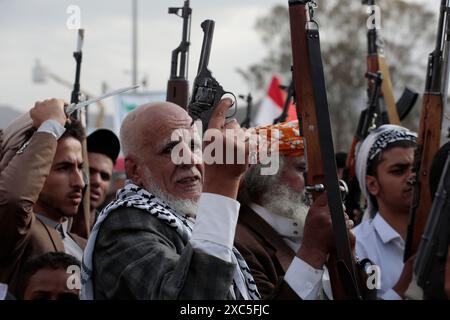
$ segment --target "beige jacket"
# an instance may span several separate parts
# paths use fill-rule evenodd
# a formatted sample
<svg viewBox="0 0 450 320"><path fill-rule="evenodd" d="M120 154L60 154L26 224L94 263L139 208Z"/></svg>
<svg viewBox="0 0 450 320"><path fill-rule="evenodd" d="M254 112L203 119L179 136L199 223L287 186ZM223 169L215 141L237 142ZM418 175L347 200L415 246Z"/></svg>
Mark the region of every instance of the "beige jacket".
<svg viewBox="0 0 450 320"><path fill-rule="evenodd" d="M24 134L31 126L31 120L27 114L19 118L4 130L0 164L0 232L1 236L0 249L0 281L8 284L12 293L16 293L17 282L24 264L29 258L51 251L64 251L63 242L58 232L42 223L33 212L33 207L50 171L57 145L57 141L51 134L37 131L23 148L22 146L25 140ZM74 234L70 234L81 248L85 247L86 241Z"/></svg>

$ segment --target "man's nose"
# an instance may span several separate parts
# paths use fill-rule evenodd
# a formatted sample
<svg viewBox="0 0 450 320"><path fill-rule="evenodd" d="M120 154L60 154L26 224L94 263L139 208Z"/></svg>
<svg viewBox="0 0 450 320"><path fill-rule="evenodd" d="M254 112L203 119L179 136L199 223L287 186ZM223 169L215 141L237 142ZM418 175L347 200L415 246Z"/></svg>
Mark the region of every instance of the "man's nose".
<svg viewBox="0 0 450 320"><path fill-rule="evenodd" d="M187 145L185 145L182 151L181 164L182 166L191 167L195 165L195 155L194 150L193 150Z"/></svg>
<svg viewBox="0 0 450 320"><path fill-rule="evenodd" d="M413 186L415 184L416 178L416 172L412 170L411 170L409 175L408 177L407 184Z"/></svg>
<svg viewBox="0 0 450 320"><path fill-rule="evenodd" d="M83 178L83 173L82 169L79 169L77 168L74 173L72 177L72 187L77 187L81 189L83 189L85 186L85 182Z"/></svg>
<svg viewBox="0 0 450 320"><path fill-rule="evenodd" d="M90 173L90 184L93 186L99 186L101 181L101 176L99 172L92 172L94 173Z"/></svg>

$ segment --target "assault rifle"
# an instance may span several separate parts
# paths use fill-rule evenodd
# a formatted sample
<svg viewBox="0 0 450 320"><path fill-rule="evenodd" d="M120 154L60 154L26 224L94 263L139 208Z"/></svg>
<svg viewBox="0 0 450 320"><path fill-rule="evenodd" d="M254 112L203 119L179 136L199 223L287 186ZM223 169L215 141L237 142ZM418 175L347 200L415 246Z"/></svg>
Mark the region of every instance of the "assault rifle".
<svg viewBox="0 0 450 320"><path fill-rule="evenodd" d="M418 98L418 94L412 90L406 87L399 100L395 103L391 79L384 52L384 43L381 33L377 28L378 21L372 19L372 15L377 16L375 9L375 0L362 0L362 3L368 6L369 19L374 22L369 26L367 33L367 45L368 50L367 61L367 71L366 75L368 82L367 90L368 100L368 104L376 103L379 109L376 114L376 119L367 117L366 109L361 114L358 122L358 126L347 157L345 174L345 178L349 185L349 194L345 205L351 214L355 209L361 211L359 185L356 179L355 172L355 157L356 145L368 135L369 131L383 124L399 124L407 116L414 106ZM381 83L381 91L375 89L377 80L375 76L378 73L383 80ZM362 125L367 121L373 123L369 129L367 127L362 130ZM380 99L384 102L385 108L379 104ZM377 91L377 95L373 96L375 91ZM374 102L374 97L378 100Z"/></svg>
<svg viewBox="0 0 450 320"><path fill-rule="evenodd" d="M367 35L368 46L367 67L367 72L375 74L380 71L384 79L382 85L380 98L382 97L386 107L386 111L383 112L383 123L388 123L400 125L400 121L404 119L409 113L417 101L418 94L412 90L406 87L400 99L395 103L392 84L388 65L387 64L384 51L384 44L381 32L377 28L378 21L372 19L373 23L369 28ZM362 0L362 3L368 5L369 19L374 14L375 0ZM373 80L368 79L368 92L370 92L373 85ZM375 13L375 19L377 16Z"/></svg>
<svg viewBox="0 0 450 320"><path fill-rule="evenodd" d="M83 202L79 209L79 214L73 219L72 231L83 237L88 237L91 228L90 205L90 197L89 168L87 152L87 144L86 139L84 139L82 145L83 166L82 170L83 172L84 181L86 185L83 191ZM84 39L84 29L78 29L77 47L75 52L73 54L76 64L75 78L73 88L71 95L71 104L75 104L79 103L81 94L80 83L81 66L83 53L82 52L82 47ZM82 122L84 128L86 128L87 122L87 111L85 107L74 112L69 116Z"/></svg>
<svg viewBox="0 0 450 320"><path fill-rule="evenodd" d="M291 103L292 99L294 95L294 84L292 80L291 81L288 88L287 89L287 93L284 104L282 112L278 117L273 120L273 124L282 123L280 122L285 122L288 116L289 107Z"/></svg>
<svg viewBox="0 0 450 320"><path fill-rule="evenodd" d="M306 189L315 200L322 192L326 191L335 238L335 252L331 253L327 265L329 270L334 299L360 299L367 298L365 291L365 284L360 272L363 268L354 259L345 220L340 188L337 173L328 105L321 53L318 24L313 18L316 3L311 0L289 0L289 9L293 65L293 77L295 89L297 115L299 119L301 133L304 138L307 158ZM374 288L371 293L376 294Z"/></svg>
<svg viewBox="0 0 450 320"><path fill-rule="evenodd" d="M444 291L445 271L446 261L450 239L450 152L447 152L445 163L441 175L437 190L436 191L428 220L419 246L414 264L414 272L416 276L417 284L424 290L424 299L448 299Z"/></svg>
<svg viewBox="0 0 450 320"><path fill-rule="evenodd" d="M246 96L242 95L239 95L240 99L245 99L246 103L247 101L246 116L245 118L240 125L244 128L250 128L251 126L252 121L251 120L251 116L253 105L253 98L251 94L250 93Z"/></svg>
<svg viewBox="0 0 450 320"><path fill-rule="evenodd" d="M73 56L76 62L75 80L74 83L70 101L72 103L78 103L80 98L80 75L81 71L82 55L82 47L84 39L84 29L78 29L77 45L76 50L73 54Z"/></svg>
<svg viewBox="0 0 450 320"><path fill-rule="evenodd" d="M367 107L361 112L355 134L351 146L350 151L347 157L346 166L344 172L344 180L347 181L349 192L347 196L345 205L351 216L354 210L363 211L361 207L361 191L356 177L355 168L355 157L357 144L366 138L370 131L381 125L382 118L380 105L379 103L379 99L381 88L381 84L383 80L381 71L376 74L367 73L366 76L374 81Z"/></svg>
<svg viewBox="0 0 450 320"><path fill-rule="evenodd" d="M435 49L429 56L427 69L425 90L423 98L418 139L418 146L415 153L414 166L414 170L416 173L412 202L405 246L404 262L412 255L416 253L431 207L431 198L428 179L431 162L438 150L440 145L442 120L443 114L447 100L450 40L450 33L449 0L441 0L440 12Z"/></svg>
<svg viewBox="0 0 450 320"><path fill-rule="evenodd" d="M189 43L190 33L190 27L192 10L189 6L189 0L184 0L184 7L170 7L168 11L169 14L175 14L183 19L183 24L182 39L179 46L172 51L171 65L170 78L168 82L166 100L174 103L186 109L187 108L189 91L187 78L188 76L188 57L190 42Z"/></svg>

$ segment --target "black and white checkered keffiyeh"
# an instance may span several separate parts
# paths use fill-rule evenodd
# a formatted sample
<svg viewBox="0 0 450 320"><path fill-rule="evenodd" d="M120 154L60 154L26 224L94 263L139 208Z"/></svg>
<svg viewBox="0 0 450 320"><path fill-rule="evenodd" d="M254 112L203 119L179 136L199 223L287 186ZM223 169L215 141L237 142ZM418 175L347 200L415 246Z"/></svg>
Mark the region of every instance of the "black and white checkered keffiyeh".
<svg viewBox="0 0 450 320"><path fill-rule="evenodd" d="M375 216L376 211L376 207L369 195L366 185L366 178L368 165L378 154L384 150L391 144L395 142L404 140L416 142L417 138L417 134L401 126L387 124L389 125L383 125L375 129L357 146L355 167L356 171L356 175L362 192L367 200L368 205L364 219Z"/></svg>
<svg viewBox="0 0 450 320"><path fill-rule="evenodd" d="M83 258L81 276L82 287L81 294L81 299L92 300L93 296L92 269L93 269L92 258L97 235L101 225L110 212L120 207L129 207L140 209L145 211L167 224L177 232L183 239L187 243L191 237L194 221L191 220L177 213L168 205L160 199L144 189L134 184L128 180L125 187L117 192L116 199L105 207L100 214L93 228L86 247ZM240 296L247 300L258 300L261 298L252 275L247 264L237 249L233 247L232 262L239 266L235 271L234 278L234 288L239 290ZM233 296L238 296L235 291Z"/></svg>
<svg viewBox="0 0 450 320"><path fill-rule="evenodd" d="M368 161L372 160L389 145L395 142L408 140L411 141L416 142L417 138L417 135L408 130L396 130L393 127L392 130L384 130L384 127L377 136L376 140L374 142L369 151L368 157Z"/></svg>

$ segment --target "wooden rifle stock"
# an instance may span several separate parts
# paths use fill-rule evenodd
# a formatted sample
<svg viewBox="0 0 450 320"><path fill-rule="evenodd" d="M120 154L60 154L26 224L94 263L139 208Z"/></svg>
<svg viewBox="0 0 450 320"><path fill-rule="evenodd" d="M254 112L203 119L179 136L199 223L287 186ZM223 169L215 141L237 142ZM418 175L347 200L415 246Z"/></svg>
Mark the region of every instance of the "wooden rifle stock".
<svg viewBox="0 0 450 320"><path fill-rule="evenodd" d="M445 101L447 97L448 74L450 39L450 22L448 14L450 5L448 0L441 0L440 13L437 31L435 50L429 55L426 77L426 83L420 120L420 124L418 138L418 146L415 153L414 165L414 169L416 176L414 188L413 199L410 211L410 218L405 246L404 260L406 261L410 256L414 255L417 251L431 207L431 197L429 187L429 172L434 155L437 153L440 145L442 118L445 107Z"/></svg>
<svg viewBox="0 0 450 320"><path fill-rule="evenodd" d="M368 45L367 68L368 72L375 74L380 71L383 75L383 79L381 90L383 99L385 103L389 121L390 124L395 124L400 125L400 121L395 101L389 69L385 57L383 40L380 33L376 29L376 22L368 32ZM369 78L368 83L370 91L373 85L373 80ZM365 2L370 6L373 6L376 2L373 0Z"/></svg>
<svg viewBox="0 0 450 320"><path fill-rule="evenodd" d="M414 189L413 199L411 207L411 212L410 223L408 227L408 236L405 248L405 261L411 256L416 253L428 218L432 203L429 185L429 172L433 158L439 149L440 143L441 127L443 112L443 107L442 96L439 94L426 93L423 98L423 104L421 114L417 149L415 153L416 183Z"/></svg>
<svg viewBox="0 0 450 320"><path fill-rule="evenodd" d="M389 69L384 52L384 43L380 31L376 29L379 22L373 19L372 14L377 17L376 12L369 12L369 10L373 10L375 4L375 0L363 0L362 3L369 6L368 7L369 19L375 22L369 28L367 33L368 45L367 70L371 73L381 72L384 79L381 90L384 102L386 106L387 112L383 112L384 123L398 124L407 116L414 106L419 94L406 87L403 92L399 100L395 102L393 90ZM372 85L369 80L369 90Z"/></svg>
<svg viewBox="0 0 450 320"><path fill-rule="evenodd" d="M297 106L297 116L299 119L299 125L301 129L301 133L305 140L307 164L307 185L318 185L323 183L325 175L323 171L321 151L320 150L319 137L317 125L317 118L315 110L314 95L310 70L303 66L309 66L310 64L306 41L307 36L305 27L307 22L306 8L304 4L308 1L289 1L290 26L291 34L293 65L293 77ZM320 194L313 191L313 197L315 198ZM296 64L300 64L304 67L302 68ZM298 104L301 104L299 109Z"/></svg>
<svg viewBox="0 0 450 320"><path fill-rule="evenodd" d="M356 175L355 168L356 166L355 161L356 161L355 157L356 151L356 147L359 141L357 137L354 136L352 142L349 153L348 153L346 161L346 169L348 170L348 174L347 181L355 177Z"/></svg>
<svg viewBox="0 0 450 320"><path fill-rule="evenodd" d="M313 4L311 0L289 0L289 9L293 65L293 77L297 104L296 108L302 135L304 137L307 163L307 189L315 200L326 189L336 243L336 251L331 253L327 264L330 276L334 299L363 299L361 281L356 262L353 256L348 231L346 226L336 167L327 99L320 50L320 43L317 23L312 20Z"/></svg>

